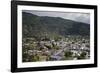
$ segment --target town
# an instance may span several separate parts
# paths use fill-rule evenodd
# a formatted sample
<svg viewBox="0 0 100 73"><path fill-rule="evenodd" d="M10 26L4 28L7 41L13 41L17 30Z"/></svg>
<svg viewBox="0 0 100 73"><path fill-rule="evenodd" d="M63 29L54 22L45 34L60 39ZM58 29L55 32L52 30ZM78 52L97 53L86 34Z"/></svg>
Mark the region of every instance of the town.
<svg viewBox="0 0 100 73"><path fill-rule="evenodd" d="M85 37L81 36L69 36L71 35L67 36L66 38L60 38L56 39L52 38L46 39L48 38L42 38L42 39L37 41L35 38L23 38L22 51L23 62L30 62L45 61L53 61L68 60L78 60L89 59L90 57L90 41L88 36Z"/></svg>

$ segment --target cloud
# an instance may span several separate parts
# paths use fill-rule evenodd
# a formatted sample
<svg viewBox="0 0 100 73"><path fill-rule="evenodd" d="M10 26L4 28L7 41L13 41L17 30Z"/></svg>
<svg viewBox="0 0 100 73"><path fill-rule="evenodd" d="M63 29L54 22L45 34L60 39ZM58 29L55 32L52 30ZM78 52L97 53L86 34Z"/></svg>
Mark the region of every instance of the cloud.
<svg viewBox="0 0 100 73"><path fill-rule="evenodd" d="M90 14L89 13L85 13L73 12L61 12L47 11L41 11L27 10L23 10L23 12L26 12L34 14L40 16L45 16L56 17L60 17L66 19L68 19L76 21L90 24Z"/></svg>

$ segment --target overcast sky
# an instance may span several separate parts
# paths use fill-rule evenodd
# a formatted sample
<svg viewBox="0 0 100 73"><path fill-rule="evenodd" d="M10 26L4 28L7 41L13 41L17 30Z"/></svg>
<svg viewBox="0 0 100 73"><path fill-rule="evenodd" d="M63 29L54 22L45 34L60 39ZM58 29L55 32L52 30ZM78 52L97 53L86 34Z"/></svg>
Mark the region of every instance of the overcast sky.
<svg viewBox="0 0 100 73"><path fill-rule="evenodd" d="M27 10L23 10L23 12L26 12L34 14L40 16L45 16L56 17L60 17L66 19L68 19L76 21L90 24L90 14L88 13L83 13L69 12L61 12L47 11L41 11Z"/></svg>

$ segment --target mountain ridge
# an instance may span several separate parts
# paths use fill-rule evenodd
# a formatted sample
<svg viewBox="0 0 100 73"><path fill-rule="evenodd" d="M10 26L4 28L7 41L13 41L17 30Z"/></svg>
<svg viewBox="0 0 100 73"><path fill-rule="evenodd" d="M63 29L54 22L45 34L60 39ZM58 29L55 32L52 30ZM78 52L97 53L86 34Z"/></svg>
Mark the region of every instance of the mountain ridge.
<svg viewBox="0 0 100 73"><path fill-rule="evenodd" d="M22 12L22 18L23 32L23 37L34 37L35 35L38 36L42 36L46 34L51 35L49 36L54 35L59 35L67 37L65 36L67 35L83 35L81 36L86 35L90 35L90 25L86 23L79 22L67 19L66 19L59 17L54 17L44 16L40 16L33 14L25 12Z"/></svg>

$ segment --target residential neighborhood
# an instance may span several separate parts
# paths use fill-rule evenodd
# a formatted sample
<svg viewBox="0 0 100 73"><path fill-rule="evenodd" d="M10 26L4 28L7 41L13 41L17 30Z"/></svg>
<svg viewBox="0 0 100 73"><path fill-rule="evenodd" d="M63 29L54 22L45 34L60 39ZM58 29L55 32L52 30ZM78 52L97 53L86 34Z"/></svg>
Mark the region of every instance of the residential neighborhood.
<svg viewBox="0 0 100 73"><path fill-rule="evenodd" d="M89 59L90 57L90 43L88 39L83 39L85 38L78 39L78 38L75 40L71 38L61 39L57 41L53 40L55 39L37 41L31 40L35 38L26 38L22 41L24 41L23 44L23 62L29 62L44 61L52 61L67 60L74 60Z"/></svg>
<svg viewBox="0 0 100 73"><path fill-rule="evenodd" d="M90 29L89 14L85 13L67 12L62 12L46 11L42 11L26 10L22 10L22 44L22 62L30 62L47 61L51 61L72 60L80 60L89 59L90 57ZM88 16L88 22L86 21L83 22L84 18L83 17L84 15L86 19ZM79 17L79 18L76 22L77 17ZM75 20L72 19L75 17ZM81 18L83 19L80 19ZM80 21L81 20L83 21Z"/></svg>

